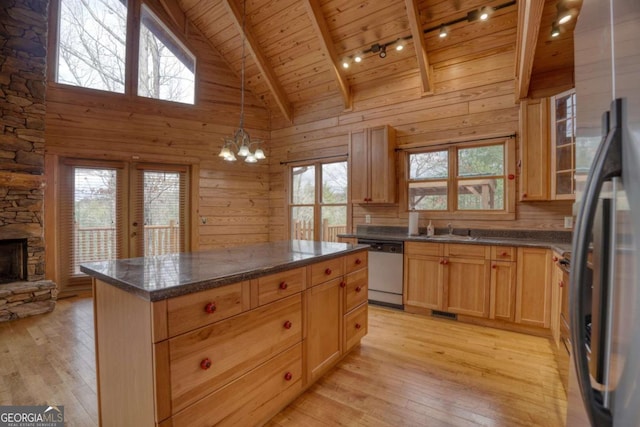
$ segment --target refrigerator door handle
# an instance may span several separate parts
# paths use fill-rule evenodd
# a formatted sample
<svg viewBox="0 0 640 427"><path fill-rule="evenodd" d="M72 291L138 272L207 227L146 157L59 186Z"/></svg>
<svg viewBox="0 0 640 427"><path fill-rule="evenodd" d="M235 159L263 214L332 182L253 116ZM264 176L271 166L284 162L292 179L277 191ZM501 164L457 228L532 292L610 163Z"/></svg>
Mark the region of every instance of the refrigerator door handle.
<svg viewBox="0 0 640 427"><path fill-rule="evenodd" d="M611 117L612 125L603 141L598 148L592 167L587 179L582 201L577 216L572 245L573 249L570 277L570 304L571 338L574 345L574 360L577 377L584 405L592 425L605 427L613 425L611 413L603 404L600 393L596 393L592 387L585 345L586 330L584 305L583 300L586 273L589 244L600 193L604 182L616 176L621 176L622 166L621 140L622 100L617 99L612 102L611 109Z"/></svg>

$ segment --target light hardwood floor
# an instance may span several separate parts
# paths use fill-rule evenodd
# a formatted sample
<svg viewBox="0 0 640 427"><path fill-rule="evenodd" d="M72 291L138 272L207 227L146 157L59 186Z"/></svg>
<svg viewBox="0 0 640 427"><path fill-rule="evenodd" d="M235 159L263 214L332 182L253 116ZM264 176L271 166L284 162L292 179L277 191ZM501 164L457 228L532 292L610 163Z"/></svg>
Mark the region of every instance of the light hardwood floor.
<svg viewBox="0 0 640 427"><path fill-rule="evenodd" d="M448 320L422 317L370 306L369 334L356 349L316 384L270 421L270 426L318 426L335 425L358 426L459 426L476 425L499 426L563 426L566 401L555 364L551 342L546 339L459 323ZM69 426L95 426L97 412L93 339L92 305L90 297L61 300L52 314L0 324L0 405L57 403L64 405Z"/></svg>

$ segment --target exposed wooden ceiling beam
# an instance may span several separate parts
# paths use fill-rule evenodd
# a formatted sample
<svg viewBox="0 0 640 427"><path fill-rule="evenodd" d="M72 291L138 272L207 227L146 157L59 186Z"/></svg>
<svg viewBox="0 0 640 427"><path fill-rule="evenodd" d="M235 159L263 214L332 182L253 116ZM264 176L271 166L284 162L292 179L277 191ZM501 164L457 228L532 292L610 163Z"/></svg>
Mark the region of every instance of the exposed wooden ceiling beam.
<svg viewBox="0 0 640 427"><path fill-rule="evenodd" d="M417 0L405 0L406 9L408 18L409 25L416 52L416 55L421 77L422 85L422 91L423 95L433 94L433 82L431 76L431 70L429 64L423 30L422 26L420 22Z"/></svg>
<svg viewBox="0 0 640 427"><path fill-rule="evenodd" d="M293 114L292 107L286 95L267 60L259 49L259 45L252 33L249 29L245 28L245 34L246 44L245 46L254 60L258 69L262 75L271 93L274 97L282 114L288 121L292 121ZM223 3L239 33L242 37L242 13L234 0L224 0Z"/></svg>
<svg viewBox="0 0 640 427"><path fill-rule="evenodd" d="M545 1L535 0L520 0L519 3L516 49L516 86L515 91L517 100L525 99L528 95L537 43Z"/></svg>
<svg viewBox="0 0 640 427"><path fill-rule="evenodd" d="M345 108L348 110L352 108L352 102L350 90L346 77L341 69L338 65L339 61L328 26L324 17L318 0L306 0L305 5L312 24L320 40L321 47L325 56L330 62L330 71L338 86L342 96Z"/></svg>
<svg viewBox="0 0 640 427"><path fill-rule="evenodd" d="M186 30L186 23L187 21L186 16L179 5L176 0L159 0L161 5L167 14L178 27L180 31L184 34Z"/></svg>

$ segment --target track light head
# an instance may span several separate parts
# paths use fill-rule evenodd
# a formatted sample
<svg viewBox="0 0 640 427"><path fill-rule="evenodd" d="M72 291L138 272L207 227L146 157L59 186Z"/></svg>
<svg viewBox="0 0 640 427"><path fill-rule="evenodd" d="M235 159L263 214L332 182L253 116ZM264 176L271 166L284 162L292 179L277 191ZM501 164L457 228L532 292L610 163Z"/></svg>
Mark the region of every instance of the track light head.
<svg viewBox="0 0 640 427"><path fill-rule="evenodd" d="M380 45L379 57L382 58L386 58L387 54L386 49L386 45L382 45L381 47Z"/></svg>
<svg viewBox="0 0 640 427"><path fill-rule="evenodd" d="M446 38L448 35L448 28L446 27L447 26L443 24L440 26L439 37L442 38Z"/></svg>
<svg viewBox="0 0 640 427"><path fill-rule="evenodd" d="M551 32L551 36L552 38L556 38L561 34L559 26L555 23L552 25Z"/></svg>

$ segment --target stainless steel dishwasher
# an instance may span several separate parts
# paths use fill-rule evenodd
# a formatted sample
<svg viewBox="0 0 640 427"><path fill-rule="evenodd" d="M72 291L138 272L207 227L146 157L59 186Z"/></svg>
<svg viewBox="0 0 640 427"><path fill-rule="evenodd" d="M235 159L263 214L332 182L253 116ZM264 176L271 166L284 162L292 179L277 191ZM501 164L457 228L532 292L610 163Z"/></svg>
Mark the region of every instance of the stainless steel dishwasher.
<svg viewBox="0 0 640 427"><path fill-rule="evenodd" d="M403 309L403 241L387 241L363 239L358 239L358 243L370 245L369 251L368 270L368 284L369 302L375 304L383 305Z"/></svg>

